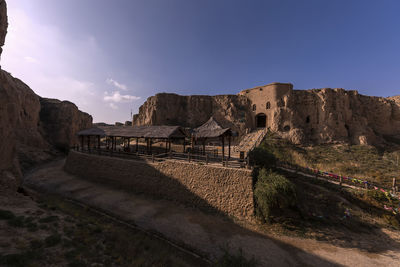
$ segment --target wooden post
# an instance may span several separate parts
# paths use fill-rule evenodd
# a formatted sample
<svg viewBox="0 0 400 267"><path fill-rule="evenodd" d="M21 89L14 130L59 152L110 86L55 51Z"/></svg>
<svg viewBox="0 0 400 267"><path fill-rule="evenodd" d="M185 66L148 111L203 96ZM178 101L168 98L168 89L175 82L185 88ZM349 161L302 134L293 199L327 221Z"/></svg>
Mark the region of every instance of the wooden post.
<svg viewBox="0 0 400 267"><path fill-rule="evenodd" d="M339 185L342 186L342 181L343 183L342 177L340 174L339 179Z"/></svg>
<svg viewBox="0 0 400 267"><path fill-rule="evenodd" d="M222 161L224 161L224 155L225 157L224 150L224 136L222 136Z"/></svg>
<svg viewBox="0 0 400 267"><path fill-rule="evenodd" d="M229 135L228 138L228 144L229 150L228 155L228 159L230 159L231 155L231 135Z"/></svg>
<svg viewBox="0 0 400 267"><path fill-rule="evenodd" d="M81 137L81 149L83 152L84 148L84 136L83 135L79 136Z"/></svg>
<svg viewBox="0 0 400 267"><path fill-rule="evenodd" d="M130 152L130 138L128 138L128 149Z"/></svg>
<svg viewBox="0 0 400 267"><path fill-rule="evenodd" d="M152 161L154 164L155 158L154 153L152 153Z"/></svg>
<svg viewBox="0 0 400 267"><path fill-rule="evenodd" d="M392 188L394 194L395 192L396 194L396 178L393 178L392 185L393 190Z"/></svg>
<svg viewBox="0 0 400 267"><path fill-rule="evenodd" d="M209 159L209 155L207 153L206 155L206 165L208 165Z"/></svg>
<svg viewBox="0 0 400 267"><path fill-rule="evenodd" d="M202 142L203 149L203 153L201 154L205 155L205 139L203 139Z"/></svg>
<svg viewBox="0 0 400 267"><path fill-rule="evenodd" d="M185 145L185 139L183 139L183 153L185 153L185 147L186 143Z"/></svg>
<svg viewBox="0 0 400 267"><path fill-rule="evenodd" d="M136 152L138 152L138 139L140 138L136 138Z"/></svg>
<svg viewBox="0 0 400 267"><path fill-rule="evenodd" d="M168 139L166 139L165 142L165 153L169 152L168 151Z"/></svg>
<svg viewBox="0 0 400 267"><path fill-rule="evenodd" d="M100 135L97 136L98 140L98 149L100 149Z"/></svg>
<svg viewBox="0 0 400 267"><path fill-rule="evenodd" d="M191 162L191 152L189 152L188 155L188 162Z"/></svg>
<svg viewBox="0 0 400 267"><path fill-rule="evenodd" d="M90 149L90 137L88 134L87 139L87 147L89 151Z"/></svg>
<svg viewBox="0 0 400 267"><path fill-rule="evenodd" d="M170 149L169 154L169 158L172 159L172 151Z"/></svg>
<svg viewBox="0 0 400 267"><path fill-rule="evenodd" d="M150 137L149 139L150 153L152 153L152 140Z"/></svg>

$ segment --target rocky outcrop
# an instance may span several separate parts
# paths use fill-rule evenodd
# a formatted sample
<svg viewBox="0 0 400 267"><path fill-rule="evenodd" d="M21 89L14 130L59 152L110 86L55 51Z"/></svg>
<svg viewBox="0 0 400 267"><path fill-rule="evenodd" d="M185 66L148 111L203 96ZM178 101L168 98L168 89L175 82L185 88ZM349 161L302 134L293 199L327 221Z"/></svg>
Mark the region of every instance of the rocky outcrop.
<svg viewBox="0 0 400 267"><path fill-rule="evenodd" d="M41 107L40 112L40 130L44 138L52 145L61 150L67 150L71 146L78 144L76 133L80 130L92 127L92 118L89 114L79 111L76 105L68 101L61 101L56 99L40 98L40 103Z"/></svg>
<svg viewBox="0 0 400 267"><path fill-rule="evenodd" d="M5 42L5 38L7 33L8 22L7 13L6 3L4 0L0 0L0 55L1 57L2 50L2 46L3 46Z"/></svg>
<svg viewBox="0 0 400 267"><path fill-rule="evenodd" d="M400 135L400 97L383 98L361 95L356 91L349 91L342 89L332 89L328 88L308 90L293 90L289 89L276 103L271 102L271 108L267 110L267 127L273 131L297 144L312 144L335 143L341 142L345 143L379 145ZM197 127L204 123L209 117L213 116L225 127L230 127L242 134L246 132L246 128L254 129L254 115L250 109L259 108L244 94L246 90L237 95L199 96L182 96L174 94L158 94L149 98L139 109L139 113L133 116L133 125L178 125L190 127ZM261 103L269 103L274 99L264 99ZM266 86L261 93L268 95ZM258 101L259 97L254 100Z"/></svg>
<svg viewBox="0 0 400 267"><path fill-rule="evenodd" d="M160 93L148 98L146 102L139 108L139 114L134 115L133 120L133 125L179 125L193 128L202 125L212 116L225 128L229 127L240 133L244 133L246 129L251 126L248 122L250 115L248 111L250 107L250 102L246 97L235 95L223 95L211 96L201 95L183 96L175 94Z"/></svg>
<svg viewBox="0 0 400 267"><path fill-rule="evenodd" d="M363 144L376 145L384 143L386 136L394 136L400 134L400 114L399 105L393 100L389 98L375 97L361 95L356 91L349 91L342 89L337 89L323 88L325 89L303 90L295 90L288 95L286 107L282 107L275 111L273 130L280 132L282 136L291 140L295 143L333 143L342 142L354 144Z"/></svg>
<svg viewBox="0 0 400 267"><path fill-rule="evenodd" d="M24 83L7 72L0 69L0 191L11 189L15 191L23 172L38 163L48 160L53 157L56 152L56 148L65 148L76 143L75 133L80 130L91 126L92 122L92 117L86 113L81 112L74 104L66 101L61 102L57 100L43 99L38 96ZM0 0L0 48L4 43L8 24L7 20L6 5L5 0Z"/></svg>

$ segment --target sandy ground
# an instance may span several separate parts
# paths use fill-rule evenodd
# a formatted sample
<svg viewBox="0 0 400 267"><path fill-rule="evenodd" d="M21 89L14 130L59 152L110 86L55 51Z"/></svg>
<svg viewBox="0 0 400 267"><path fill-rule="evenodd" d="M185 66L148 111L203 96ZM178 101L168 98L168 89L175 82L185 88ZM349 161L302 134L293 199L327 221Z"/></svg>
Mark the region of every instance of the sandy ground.
<svg viewBox="0 0 400 267"><path fill-rule="evenodd" d="M66 173L63 169L64 160L61 160L41 167L28 174L24 180L24 186L45 193L55 193L107 212L147 230L156 232L177 243L193 249L203 255L211 259L219 258L223 253L223 249L227 249L234 253L241 247L246 257L255 257L261 266L400 266L400 246L379 253L373 253L362 251L356 248L345 248L332 245L328 243L309 239L274 235L257 231L257 225L240 222L214 215L204 213L196 209L186 207L173 202L153 199L140 195L136 195L96 184ZM398 244L400 244L400 233L382 229Z"/></svg>

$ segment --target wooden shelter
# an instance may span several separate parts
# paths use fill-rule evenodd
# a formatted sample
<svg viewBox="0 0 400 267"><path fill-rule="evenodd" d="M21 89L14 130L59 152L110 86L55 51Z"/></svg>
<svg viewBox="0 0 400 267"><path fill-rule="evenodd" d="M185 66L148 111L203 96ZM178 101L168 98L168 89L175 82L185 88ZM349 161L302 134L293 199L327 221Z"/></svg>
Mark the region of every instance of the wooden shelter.
<svg viewBox="0 0 400 267"><path fill-rule="evenodd" d="M147 152L151 152L152 148L151 144L154 139L160 139L165 140L166 144L166 152L171 149L171 142L174 140L183 140L183 145L185 148L185 139L186 135L184 129L178 126L134 126L130 127L118 126L100 126L92 128L83 130L78 133L81 139L81 143L82 149L84 146L84 137L87 136L87 141L88 149L90 149L90 137L92 136L96 137L98 142L97 147L100 148L100 138L106 137L107 148L109 148L111 142L111 149L114 150L116 149L116 138L123 138L124 146L127 140L127 148L130 148L130 138L136 138L136 151L138 151L138 144L139 138L144 138L146 141Z"/></svg>
<svg viewBox="0 0 400 267"><path fill-rule="evenodd" d="M192 135L196 140L200 140L202 143L203 147L203 151L205 151L205 144L207 139L217 139L221 140L222 146L222 157L224 160L225 154L225 139L227 136L228 140L228 148L229 146L228 159L229 159L231 155L231 140L232 132L230 128L222 128L218 122L212 117L210 117L210 119L205 123L199 127L194 129Z"/></svg>

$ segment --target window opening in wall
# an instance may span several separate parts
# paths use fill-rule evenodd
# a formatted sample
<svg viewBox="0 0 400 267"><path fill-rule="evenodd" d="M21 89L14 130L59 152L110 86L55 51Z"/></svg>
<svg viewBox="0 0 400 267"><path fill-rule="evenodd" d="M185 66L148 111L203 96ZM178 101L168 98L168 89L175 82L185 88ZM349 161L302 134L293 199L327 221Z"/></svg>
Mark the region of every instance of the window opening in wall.
<svg viewBox="0 0 400 267"><path fill-rule="evenodd" d="M283 130L287 132L288 131L290 131L290 127L291 126L288 125L284 126Z"/></svg>
<svg viewBox="0 0 400 267"><path fill-rule="evenodd" d="M306 118L306 123L310 123L310 117L309 114Z"/></svg>
<svg viewBox="0 0 400 267"><path fill-rule="evenodd" d="M266 109L270 109L271 107L271 106L270 102L267 102L266 105Z"/></svg>
<svg viewBox="0 0 400 267"><path fill-rule="evenodd" d="M256 104L253 104L252 110L255 111L256 111Z"/></svg>
<svg viewBox="0 0 400 267"><path fill-rule="evenodd" d="M264 89L260 88L258 89L261 91Z"/></svg>

